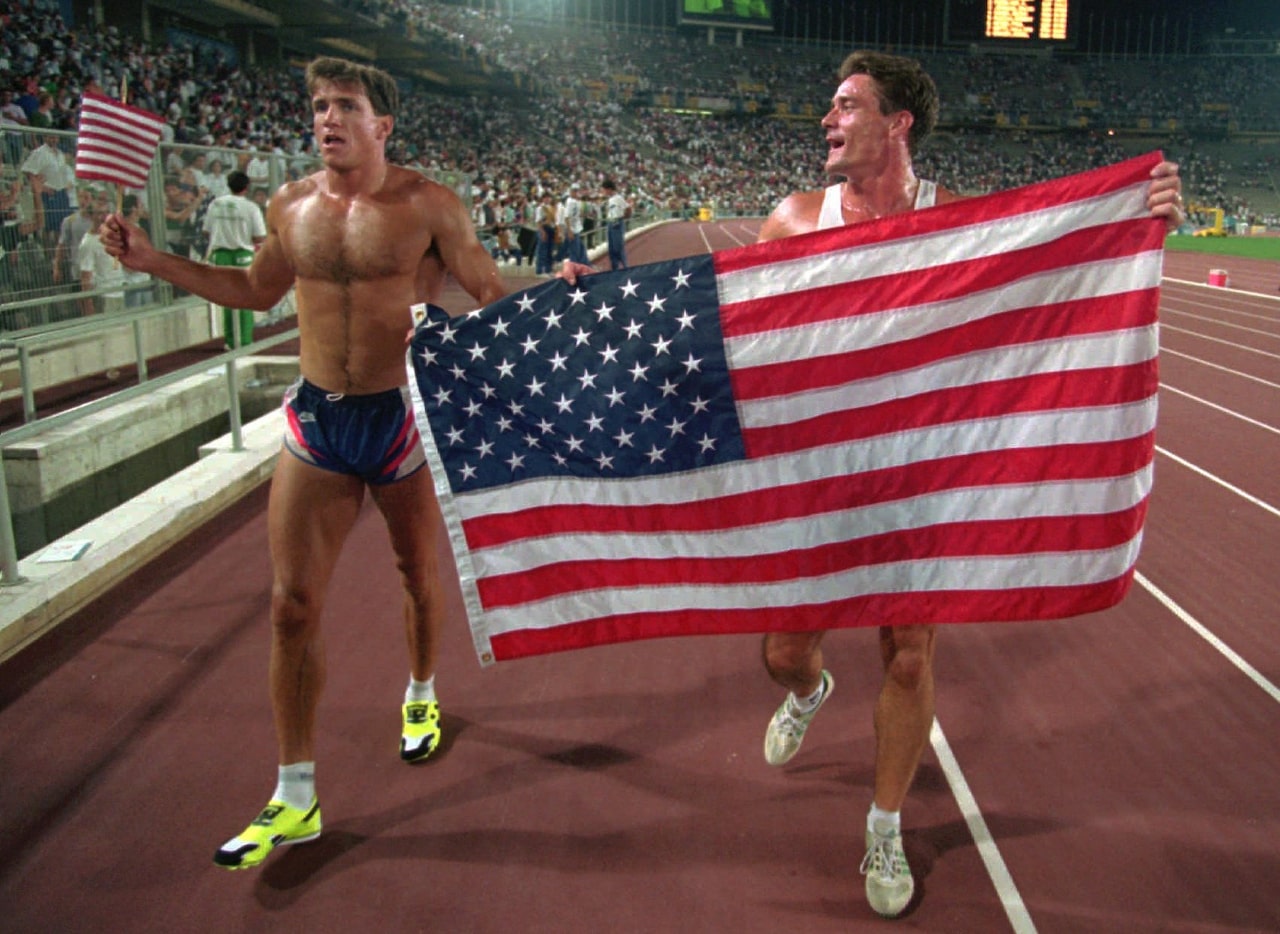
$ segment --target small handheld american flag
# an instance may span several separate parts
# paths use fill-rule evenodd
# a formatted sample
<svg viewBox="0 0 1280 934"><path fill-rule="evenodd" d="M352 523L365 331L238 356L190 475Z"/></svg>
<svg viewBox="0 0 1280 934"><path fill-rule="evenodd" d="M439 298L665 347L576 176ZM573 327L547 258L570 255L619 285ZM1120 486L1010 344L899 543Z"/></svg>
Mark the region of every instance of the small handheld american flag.
<svg viewBox="0 0 1280 934"><path fill-rule="evenodd" d="M80 179L105 181L131 188L140 188L145 185L149 167L156 154L164 122L162 118L149 112L92 92L86 92L82 98L74 174Z"/></svg>

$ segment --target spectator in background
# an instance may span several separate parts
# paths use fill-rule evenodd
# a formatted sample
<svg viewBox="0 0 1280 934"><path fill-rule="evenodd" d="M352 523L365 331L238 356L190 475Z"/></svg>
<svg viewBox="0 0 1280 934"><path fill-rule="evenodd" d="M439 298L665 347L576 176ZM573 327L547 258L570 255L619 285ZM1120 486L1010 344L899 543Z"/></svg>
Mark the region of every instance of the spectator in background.
<svg viewBox="0 0 1280 934"><path fill-rule="evenodd" d="M561 245L561 258L577 263L588 264L588 257L582 240L583 224L582 204L578 197L580 186L575 182L570 185L567 194L561 206L560 221L564 241Z"/></svg>
<svg viewBox="0 0 1280 934"><path fill-rule="evenodd" d="M210 196L217 198L229 193L228 176L224 170L225 164L222 159L215 158L209 161L209 169L205 179L205 186Z"/></svg>
<svg viewBox="0 0 1280 934"><path fill-rule="evenodd" d="M52 94L43 90L38 96L38 107L28 118L29 125L36 128L47 129L54 127L53 111L54 101Z"/></svg>
<svg viewBox="0 0 1280 934"><path fill-rule="evenodd" d="M209 239L209 260L213 265L247 267L252 263L255 252L266 238L266 228L261 209L245 195L250 183L247 174L236 169L228 177L228 194L215 198L204 215L203 228ZM254 310L223 307L224 336L226 345L230 350L253 343Z"/></svg>
<svg viewBox="0 0 1280 934"><path fill-rule="evenodd" d="M25 110L16 102L14 92L10 89L3 89L0 93L0 124L7 123L24 126L29 125L29 119Z"/></svg>
<svg viewBox="0 0 1280 934"><path fill-rule="evenodd" d="M32 151L22 163L22 171L27 175L36 196L36 206L41 239L48 250L56 243L63 219L71 213L70 192L74 185L74 169L60 148L58 135L49 134L44 137L42 144Z"/></svg>
<svg viewBox="0 0 1280 934"><path fill-rule="evenodd" d="M558 225L556 205L550 192L544 192L535 210L534 218L538 239L535 260L535 275L548 275L552 273Z"/></svg>
<svg viewBox="0 0 1280 934"><path fill-rule="evenodd" d="M18 167L8 160L2 149L0 149L0 285L7 289L15 288L19 278L19 246L34 230L33 196Z"/></svg>
<svg viewBox="0 0 1280 934"><path fill-rule="evenodd" d="M243 172L247 175L251 187L254 193L260 190L265 192L270 190L270 165L267 154L256 150L249 155L243 166Z"/></svg>
<svg viewBox="0 0 1280 934"><path fill-rule="evenodd" d="M97 231L109 213L104 202L94 201L91 212L92 227L82 238L78 247L78 265L82 290L107 289L121 287L125 282L125 269L106 252ZM121 311L125 306L124 292L120 289L92 299L96 306L106 313Z"/></svg>
<svg viewBox="0 0 1280 934"><path fill-rule="evenodd" d="M79 185L76 190L78 210L64 218L60 228L52 264L52 275L54 284L61 283L67 270L71 272L71 281L79 282L78 250L80 242L93 225L94 192L88 185Z"/></svg>
<svg viewBox="0 0 1280 934"><path fill-rule="evenodd" d="M77 189L78 210L64 219L61 225L52 263L53 282L58 285L63 281L65 272L70 271L69 281L79 283L81 279L78 251L85 235L96 226L94 206L95 196L91 188L82 184ZM92 314L94 310L92 299L81 299L80 315Z"/></svg>
<svg viewBox="0 0 1280 934"><path fill-rule="evenodd" d="M191 186L183 184L180 177L171 175L165 178L165 207L164 220L169 250L188 257L195 238L195 233L192 223L197 206L196 193Z"/></svg>
<svg viewBox="0 0 1280 934"><path fill-rule="evenodd" d="M604 209L607 226L606 230L608 254L611 269L621 269L627 266L625 254L625 222L632 212L632 208L623 195L618 192L615 182L611 179L606 179L602 185L606 198Z"/></svg>

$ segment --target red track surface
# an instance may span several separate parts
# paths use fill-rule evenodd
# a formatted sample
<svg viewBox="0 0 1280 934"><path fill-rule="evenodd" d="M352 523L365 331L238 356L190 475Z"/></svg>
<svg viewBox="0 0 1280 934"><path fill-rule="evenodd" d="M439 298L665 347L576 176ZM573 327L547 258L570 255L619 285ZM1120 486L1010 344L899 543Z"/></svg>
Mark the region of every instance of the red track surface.
<svg viewBox="0 0 1280 934"><path fill-rule="evenodd" d="M863 901L858 867L871 778L871 709L878 679L873 632L837 631L827 643L837 690L792 765L771 770L760 755L764 725L781 697L760 669L757 637L684 638L611 647L479 668L460 619L449 627L438 678L448 736L441 754L419 768L398 761L398 707L406 673L392 560L377 511L366 508L343 556L326 613L331 678L321 707L319 775L326 829L319 841L275 854L261 869L232 874L211 865L212 850L256 813L274 784L274 747L265 687L269 578L262 490L0 669L0 929L11 932L116 931L809 932L883 929ZM938 720L944 741L929 751L904 813L907 847L921 895L897 928L944 932L1260 932L1280 929L1280 641L1275 636L1280 540L1280 264L1168 253L1162 305L1162 387L1158 464L1138 584L1116 609L1052 624L950 626L938 640ZM634 238L628 250L635 263L752 241L755 224L678 224ZM1232 285L1266 297L1204 286L1209 267L1229 269ZM984 850L1008 871L994 881ZM956 798L963 779L973 804Z"/></svg>

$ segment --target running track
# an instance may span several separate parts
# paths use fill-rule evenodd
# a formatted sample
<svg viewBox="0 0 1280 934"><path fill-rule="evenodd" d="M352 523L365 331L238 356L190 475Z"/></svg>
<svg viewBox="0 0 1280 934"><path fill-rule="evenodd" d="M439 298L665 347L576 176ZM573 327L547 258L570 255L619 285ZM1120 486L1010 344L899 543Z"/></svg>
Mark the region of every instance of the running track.
<svg viewBox="0 0 1280 934"><path fill-rule="evenodd" d="M419 768L398 762L398 709L406 672L392 559L376 511L366 507L341 561L326 614L331 677L321 708L319 775L326 831L318 842L277 852L260 870L230 874L211 865L211 852L262 806L274 782L274 746L265 683L269 579L262 489L0 669L0 931L37 931L846 932L884 929L864 904L858 868L871 776L871 709L878 679L873 632L836 631L826 645L837 688L796 760L778 771L762 762L762 731L780 696L760 669L757 636L670 639L479 667L461 623L448 627L438 679L448 735L440 755ZM921 894L897 928L939 932L1273 932L1280 928L1280 573L1280 265L1168 253L1162 302L1162 389L1157 472L1137 585L1120 606L1089 617L1049 623L947 627L938 639L938 728L904 812L907 848ZM665 226L630 241L633 263L753 241L754 222ZM1210 266L1230 270L1232 290L1204 286Z"/></svg>

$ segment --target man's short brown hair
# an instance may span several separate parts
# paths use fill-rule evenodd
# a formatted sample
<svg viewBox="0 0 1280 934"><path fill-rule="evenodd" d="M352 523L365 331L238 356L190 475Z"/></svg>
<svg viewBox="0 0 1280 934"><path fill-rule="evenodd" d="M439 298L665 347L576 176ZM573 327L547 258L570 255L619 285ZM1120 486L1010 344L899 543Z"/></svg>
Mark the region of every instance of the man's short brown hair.
<svg viewBox="0 0 1280 934"><path fill-rule="evenodd" d="M919 145L934 129L938 119L940 104L936 85L920 63L914 59L868 50L858 50L847 56L838 69L838 79L841 83L852 74L866 74L878 84L881 103L881 112L886 115L903 110L910 112L914 119L908 138L909 151L914 155Z"/></svg>
<svg viewBox="0 0 1280 934"><path fill-rule="evenodd" d="M361 64L337 57L318 57L309 64L306 71L306 82L309 94L314 94L316 84L321 81L328 81L340 85L358 85L363 89L370 102L375 115L396 117L399 103L398 86L389 74L374 66Z"/></svg>

